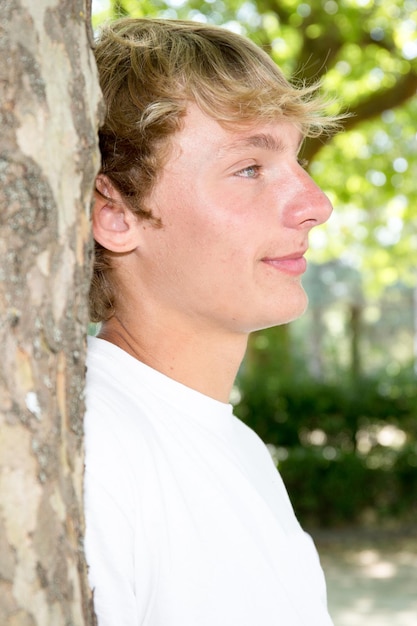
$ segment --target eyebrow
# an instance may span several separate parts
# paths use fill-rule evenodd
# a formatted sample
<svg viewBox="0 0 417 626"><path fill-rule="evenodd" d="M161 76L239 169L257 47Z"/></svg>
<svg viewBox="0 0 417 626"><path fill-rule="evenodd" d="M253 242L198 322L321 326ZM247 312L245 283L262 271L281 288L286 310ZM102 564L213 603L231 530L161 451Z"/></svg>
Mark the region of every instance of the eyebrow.
<svg viewBox="0 0 417 626"><path fill-rule="evenodd" d="M242 138L232 143L222 147L218 152L218 156L223 156L224 153L235 150L239 151L247 147L254 147L263 149L274 152L284 153L288 146L280 139L268 133L261 133ZM299 149L305 137L301 136L298 148Z"/></svg>

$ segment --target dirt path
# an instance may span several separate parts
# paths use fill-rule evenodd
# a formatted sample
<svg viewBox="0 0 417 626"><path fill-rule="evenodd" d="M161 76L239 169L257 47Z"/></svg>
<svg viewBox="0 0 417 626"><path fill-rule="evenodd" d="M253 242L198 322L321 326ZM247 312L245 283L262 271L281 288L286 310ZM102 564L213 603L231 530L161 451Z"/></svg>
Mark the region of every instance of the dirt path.
<svg viewBox="0 0 417 626"><path fill-rule="evenodd" d="M417 535L414 531L401 536L397 533L364 533L328 534L312 533L316 541L327 580L329 607L335 626L417 626Z"/></svg>

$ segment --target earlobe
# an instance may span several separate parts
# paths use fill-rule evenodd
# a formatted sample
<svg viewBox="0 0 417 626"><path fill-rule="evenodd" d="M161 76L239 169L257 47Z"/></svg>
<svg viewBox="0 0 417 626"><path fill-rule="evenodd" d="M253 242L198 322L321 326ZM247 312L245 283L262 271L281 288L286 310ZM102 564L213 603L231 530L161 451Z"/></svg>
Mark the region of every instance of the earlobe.
<svg viewBox="0 0 417 626"><path fill-rule="evenodd" d="M103 175L99 175L96 180L96 190L92 218L94 239L105 248L114 252L130 252L138 246L137 235L137 227L138 219L126 205L120 194L108 178Z"/></svg>

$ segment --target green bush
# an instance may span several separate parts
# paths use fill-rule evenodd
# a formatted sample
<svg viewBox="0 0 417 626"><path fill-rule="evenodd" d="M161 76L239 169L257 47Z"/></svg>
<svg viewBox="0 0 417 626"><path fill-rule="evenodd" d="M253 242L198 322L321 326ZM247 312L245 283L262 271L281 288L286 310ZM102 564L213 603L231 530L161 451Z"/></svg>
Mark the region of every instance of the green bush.
<svg viewBox="0 0 417 626"><path fill-rule="evenodd" d="M381 470L370 470L359 456L352 452L340 453L333 459L326 458L326 450L322 448L307 448L297 447L289 451L288 458L279 463L279 469L290 494L295 511L304 524L328 527L357 521L361 512L374 503L375 493L381 485Z"/></svg>
<svg viewBox="0 0 417 626"><path fill-rule="evenodd" d="M250 373L243 372L239 381L241 398L235 409L236 414L256 431L265 442L275 447L279 460L279 468L290 494L295 509L302 523L326 526L361 521L371 510L376 520L391 516L407 518L416 513L417 503L417 388L412 373L407 372L395 378L360 379L354 382L346 377L337 384L308 379L301 374L284 376L271 370L257 370L253 368ZM381 441L378 434L386 427L401 435L401 443Z"/></svg>

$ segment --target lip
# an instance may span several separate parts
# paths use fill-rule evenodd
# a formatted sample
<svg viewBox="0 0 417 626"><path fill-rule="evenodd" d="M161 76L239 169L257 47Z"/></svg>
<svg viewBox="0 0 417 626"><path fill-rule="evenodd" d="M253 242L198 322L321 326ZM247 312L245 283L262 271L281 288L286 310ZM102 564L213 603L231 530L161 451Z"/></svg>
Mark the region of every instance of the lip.
<svg viewBox="0 0 417 626"><path fill-rule="evenodd" d="M265 257L261 259L263 263L277 270L293 275L301 275L307 270L307 262L304 256L304 251L280 257Z"/></svg>

